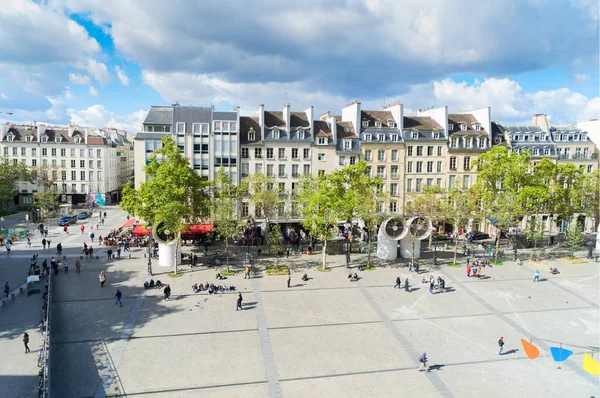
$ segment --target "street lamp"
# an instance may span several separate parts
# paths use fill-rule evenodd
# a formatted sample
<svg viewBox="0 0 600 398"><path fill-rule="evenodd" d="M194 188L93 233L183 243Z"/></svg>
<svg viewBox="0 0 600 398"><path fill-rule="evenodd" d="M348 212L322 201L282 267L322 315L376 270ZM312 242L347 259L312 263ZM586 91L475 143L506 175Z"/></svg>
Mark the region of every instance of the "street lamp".
<svg viewBox="0 0 600 398"><path fill-rule="evenodd" d="M146 228L148 232L148 271L149 275L152 275L152 251L151 253L152 248L151 244L152 240L152 236L150 232L150 227L151 229L152 224L148 222L146 225Z"/></svg>

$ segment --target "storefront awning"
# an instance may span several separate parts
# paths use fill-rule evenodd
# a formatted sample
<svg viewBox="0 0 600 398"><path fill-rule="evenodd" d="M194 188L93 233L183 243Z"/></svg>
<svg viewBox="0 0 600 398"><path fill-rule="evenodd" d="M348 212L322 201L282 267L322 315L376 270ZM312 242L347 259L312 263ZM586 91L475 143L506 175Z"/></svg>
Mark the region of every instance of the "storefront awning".
<svg viewBox="0 0 600 398"><path fill-rule="evenodd" d="M130 227L135 224L137 220L135 218L131 218L125 222L120 228L122 229Z"/></svg>
<svg viewBox="0 0 600 398"><path fill-rule="evenodd" d="M188 225L186 230L181 234L183 235L198 235L209 234L213 232L214 224L212 223L204 223L202 224L194 224Z"/></svg>
<svg viewBox="0 0 600 398"><path fill-rule="evenodd" d="M148 236L149 234L149 230L143 225L139 225L139 224L135 226L132 232L133 235L136 236Z"/></svg>

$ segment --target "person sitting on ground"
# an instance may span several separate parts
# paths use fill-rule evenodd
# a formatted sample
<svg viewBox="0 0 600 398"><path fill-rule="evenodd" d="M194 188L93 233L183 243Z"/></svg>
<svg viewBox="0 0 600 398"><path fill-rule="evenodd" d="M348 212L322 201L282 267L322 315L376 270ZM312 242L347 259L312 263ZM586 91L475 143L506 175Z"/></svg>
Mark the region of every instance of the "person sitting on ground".
<svg viewBox="0 0 600 398"><path fill-rule="evenodd" d="M359 272L362 272L364 270L362 266L359 266L358 269Z"/></svg>
<svg viewBox="0 0 600 398"><path fill-rule="evenodd" d="M163 285L161 281L159 280L157 280L155 284L156 289L157 288L161 288Z"/></svg>
<svg viewBox="0 0 600 398"><path fill-rule="evenodd" d="M148 281L145 281L144 283L144 287L145 289L149 289L150 287L150 285Z"/></svg>
<svg viewBox="0 0 600 398"><path fill-rule="evenodd" d="M192 289L194 293L198 293L199 291L199 289L197 284L193 284L195 285L192 285Z"/></svg>
<svg viewBox="0 0 600 398"><path fill-rule="evenodd" d="M302 276L302 280L304 281L308 281L308 277L306 273Z"/></svg>
<svg viewBox="0 0 600 398"><path fill-rule="evenodd" d="M349 275L348 273L348 280L351 281L352 281L352 279L353 277L351 272Z"/></svg>
<svg viewBox="0 0 600 398"><path fill-rule="evenodd" d="M423 276L422 281L422 283L429 283L429 281L424 277L426 276Z"/></svg>
<svg viewBox="0 0 600 398"><path fill-rule="evenodd" d="M222 280L223 278L219 272L217 272L216 277L217 280Z"/></svg>
<svg viewBox="0 0 600 398"><path fill-rule="evenodd" d="M550 273L554 274L555 275L559 274L560 273L556 267L552 268L551 266L550 269Z"/></svg>
<svg viewBox="0 0 600 398"><path fill-rule="evenodd" d="M358 281L358 279L359 279L357 274L355 272L353 276L353 281Z"/></svg>

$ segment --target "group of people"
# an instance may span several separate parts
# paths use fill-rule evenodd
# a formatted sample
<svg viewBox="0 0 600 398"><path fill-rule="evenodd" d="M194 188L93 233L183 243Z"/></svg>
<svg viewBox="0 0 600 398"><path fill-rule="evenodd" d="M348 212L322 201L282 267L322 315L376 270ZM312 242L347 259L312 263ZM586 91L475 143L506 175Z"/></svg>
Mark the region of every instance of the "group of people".
<svg viewBox="0 0 600 398"><path fill-rule="evenodd" d="M418 275L419 271L419 266L420 268L419 261L416 259L414 259L409 262L409 272L411 272L414 270Z"/></svg>
<svg viewBox="0 0 600 398"><path fill-rule="evenodd" d="M482 266L475 266L474 264L472 268L471 265L468 265L467 268L467 277L473 277L479 279L482 277L481 272Z"/></svg>
<svg viewBox="0 0 600 398"><path fill-rule="evenodd" d="M348 280L352 282L360 280L359 279L359 278L357 274L355 272L354 274L350 273L349 275L348 273Z"/></svg>
<svg viewBox="0 0 600 398"><path fill-rule="evenodd" d="M209 295L217 293L235 292L236 288L232 285L226 286L228 285L216 285L212 283L207 282L204 284L200 283L199 285L197 284L192 285L192 289L194 293L198 293L203 291L207 291Z"/></svg>
<svg viewBox="0 0 600 398"><path fill-rule="evenodd" d="M402 288L402 281L400 276L398 276L395 281L396 283L394 286L394 288L398 288L398 289ZM409 285L409 281L407 277L404 282L404 289L406 292L410 292Z"/></svg>

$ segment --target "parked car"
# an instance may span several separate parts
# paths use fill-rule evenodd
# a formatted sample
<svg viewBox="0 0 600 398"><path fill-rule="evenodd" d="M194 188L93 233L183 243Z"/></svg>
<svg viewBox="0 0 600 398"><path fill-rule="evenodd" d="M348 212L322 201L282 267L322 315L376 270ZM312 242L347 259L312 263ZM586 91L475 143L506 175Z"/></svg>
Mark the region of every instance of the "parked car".
<svg viewBox="0 0 600 398"><path fill-rule="evenodd" d="M86 219L90 217L91 217L92 213L88 211L82 211L78 213L77 218L77 219L82 220Z"/></svg>
<svg viewBox="0 0 600 398"><path fill-rule="evenodd" d="M473 231L468 234L467 237L472 237L473 240L481 240L488 239L490 238L489 234L481 232L482 231Z"/></svg>
<svg viewBox="0 0 600 398"><path fill-rule="evenodd" d="M65 216L61 217L58 223L59 226L69 226L67 225L75 224L77 221L77 216L71 215L67 216Z"/></svg>

